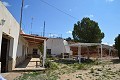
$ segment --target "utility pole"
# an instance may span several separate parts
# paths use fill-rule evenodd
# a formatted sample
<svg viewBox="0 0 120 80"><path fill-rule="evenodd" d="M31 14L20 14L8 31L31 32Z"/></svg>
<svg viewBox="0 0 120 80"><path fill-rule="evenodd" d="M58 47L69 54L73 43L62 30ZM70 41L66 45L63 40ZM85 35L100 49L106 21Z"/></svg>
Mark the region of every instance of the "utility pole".
<svg viewBox="0 0 120 80"><path fill-rule="evenodd" d="M33 21L33 16L31 19L31 33L32 35L32 31Z"/></svg>
<svg viewBox="0 0 120 80"><path fill-rule="evenodd" d="M43 33L43 38L45 35L45 22L44 20L44 24Z"/></svg>
<svg viewBox="0 0 120 80"><path fill-rule="evenodd" d="M22 0L22 3L20 16L20 33L21 31L22 23L23 11L24 4L24 0Z"/></svg>

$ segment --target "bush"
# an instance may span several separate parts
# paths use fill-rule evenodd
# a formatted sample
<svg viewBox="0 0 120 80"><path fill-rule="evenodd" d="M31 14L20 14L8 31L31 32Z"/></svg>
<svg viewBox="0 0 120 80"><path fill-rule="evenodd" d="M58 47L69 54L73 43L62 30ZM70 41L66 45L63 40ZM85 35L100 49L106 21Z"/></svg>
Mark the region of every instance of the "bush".
<svg viewBox="0 0 120 80"><path fill-rule="evenodd" d="M54 70L58 69L58 67L57 63L52 62L48 60L46 60L45 64L45 68L51 69Z"/></svg>
<svg viewBox="0 0 120 80"><path fill-rule="evenodd" d="M90 73L94 73L94 69L92 67Z"/></svg>
<svg viewBox="0 0 120 80"><path fill-rule="evenodd" d="M87 65L86 64L82 64L76 63L72 65L74 69L75 68L79 70L82 69L87 69Z"/></svg>

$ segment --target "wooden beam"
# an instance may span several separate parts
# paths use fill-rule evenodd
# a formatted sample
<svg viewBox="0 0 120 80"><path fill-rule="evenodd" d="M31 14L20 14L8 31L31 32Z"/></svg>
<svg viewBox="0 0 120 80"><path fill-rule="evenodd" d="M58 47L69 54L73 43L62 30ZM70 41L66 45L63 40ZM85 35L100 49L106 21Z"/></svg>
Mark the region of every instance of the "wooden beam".
<svg viewBox="0 0 120 80"><path fill-rule="evenodd" d="M24 38L33 39L40 40L44 41L45 39L38 38L34 37L27 36L23 36Z"/></svg>

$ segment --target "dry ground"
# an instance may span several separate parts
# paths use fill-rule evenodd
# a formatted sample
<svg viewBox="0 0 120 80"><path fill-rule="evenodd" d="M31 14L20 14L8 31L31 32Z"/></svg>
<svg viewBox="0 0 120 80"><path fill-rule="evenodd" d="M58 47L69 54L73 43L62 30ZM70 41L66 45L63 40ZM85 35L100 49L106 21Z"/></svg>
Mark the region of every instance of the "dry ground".
<svg viewBox="0 0 120 80"><path fill-rule="evenodd" d="M96 62L98 63L92 62L94 63L90 63L86 64L88 63L83 64L85 63L80 64L76 63L70 64L73 63L68 61L58 62L53 60L52 63L52 68L48 69L45 73L36 72L26 73L28 74L23 74L23 76L20 76L21 74L19 74L17 75L21 77L20 78L18 77L14 80L120 80L120 61L119 61L115 59L111 60L105 60L101 62L101 61ZM14 76L18 74L16 74L13 73L6 77L6 78L8 77L8 79L6 80L12 80L12 78L9 78L9 76Z"/></svg>
<svg viewBox="0 0 120 80"><path fill-rule="evenodd" d="M106 62L104 63L106 64L96 65L87 70L77 70L76 72L62 75L60 75L60 80L120 80L120 63L114 63L116 64L112 63Z"/></svg>

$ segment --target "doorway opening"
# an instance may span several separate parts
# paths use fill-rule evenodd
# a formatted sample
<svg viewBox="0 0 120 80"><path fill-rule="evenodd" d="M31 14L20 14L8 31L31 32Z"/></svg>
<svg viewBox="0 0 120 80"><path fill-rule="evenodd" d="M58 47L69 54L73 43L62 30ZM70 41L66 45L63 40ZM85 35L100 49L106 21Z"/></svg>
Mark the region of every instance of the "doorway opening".
<svg viewBox="0 0 120 80"><path fill-rule="evenodd" d="M10 45L9 47L10 41L10 40L4 37L2 37L1 50L1 73L5 73L8 72L8 63L9 61L8 62L9 58L9 51Z"/></svg>
<svg viewBox="0 0 120 80"><path fill-rule="evenodd" d="M38 49L33 49L33 55L37 55Z"/></svg>

